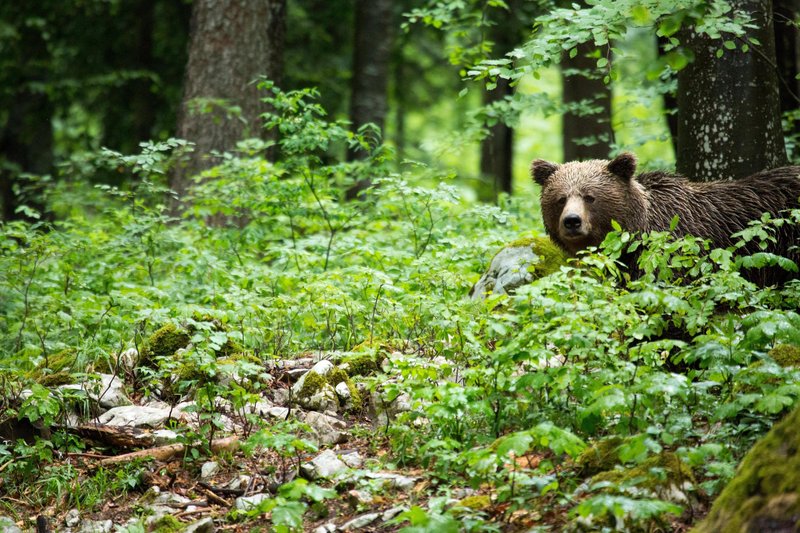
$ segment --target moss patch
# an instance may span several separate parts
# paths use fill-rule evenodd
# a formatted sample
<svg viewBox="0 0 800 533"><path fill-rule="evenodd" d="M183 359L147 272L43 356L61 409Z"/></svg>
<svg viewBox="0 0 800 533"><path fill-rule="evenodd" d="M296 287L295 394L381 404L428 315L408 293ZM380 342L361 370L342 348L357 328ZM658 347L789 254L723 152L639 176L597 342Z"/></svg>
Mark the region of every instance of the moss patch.
<svg viewBox="0 0 800 533"><path fill-rule="evenodd" d="M633 468L612 470L599 473L592 478L592 483L609 482L614 486L621 485L634 486L651 491L661 498L668 499L673 487L682 488L686 482L695 485L695 479L691 470L675 453L665 452L649 458Z"/></svg>
<svg viewBox="0 0 800 533"><path fill-rule="evenodd" d="M491 508L492 504L491 499L489 495L475 495L462 498L455 506L477 511L483 511Z"/></svg>
<svg viewBox="0 0 800 533"><path fill-rule="evenodd" d="M707 518L692 531L699 533L725 531L760 531L765 524L788 524L788 529L794 528L800 517L800 507L798 495L800 495L800 414L800 408L796 408L754 445L741 462L734 477L715 501Z"/></svg>
<svg viewBox="0 0 800 533"><path fill-rule="evenodd" d="M346 369L346 373L351 377L356 376L367 376L376 373L379 369L378 361L380 357L376 354L370 353L361 353L343 358L341 362L342 366Z"/></svg>
<svg viewBox="0 0 800 533"><path fill-rule="evenodd" d="M536 235L530 235L518 238L505 246L504 248L528 247L539 257L539 261L535 264L530 266L529 270L533 275L535 279L554 273L566 262L566 257L559 247L546 236Z"/></svg>
<svg viewBox="0 0 800 533"><path fill-rule="evenodd" d="M157 520L153 525L152 533L176 533L185 530L185 525L172 515L165 515Z"/></svg>
<svg viewBox="0 0 800 533"><path fill-rule="evenodd" d="M189 334L185 331L177 327L175 324L169 323L160 328L151 335L146 342L140 363L146 366L151 366L154 359L157 357L169 356L174 355L177 350L185 348L189 345L190 339Z"/></svg>
<svg viewBox="0 0 800 533"><path fill-rule="evenodd" d="M619 463L619 446L623 444L624 439L616 436L601 440L588 447L577 457L576 462L580 468L583 475L593 475L599 472L608 471L614 468L615 465Z"/></svg>
<svg viewBox="0 0 800 533"><path fill-rule="evenodd" d="M784 368L791 367L796 367L800 366L800 347L788 344L779 344L769 351L768 354L777 364Z"/></svg>

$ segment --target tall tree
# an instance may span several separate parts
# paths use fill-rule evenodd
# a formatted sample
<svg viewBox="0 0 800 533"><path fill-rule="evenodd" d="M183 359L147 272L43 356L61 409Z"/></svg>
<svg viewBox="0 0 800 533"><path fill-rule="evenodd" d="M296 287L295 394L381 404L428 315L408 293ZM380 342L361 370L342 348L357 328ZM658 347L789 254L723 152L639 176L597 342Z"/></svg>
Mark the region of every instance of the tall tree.
<svg viewBox="0 0 800 533"><path fill-rule="evenodd" d="M47 174L51 172L53 160L53 123L54 105L46 89L49 83L51 58L44 33L35 21L28 21L23 14L8 3L9 12L2 12L4 21L16 20L16 38L0 62L0 79L3 83L0 92L0 194L1 220L7 220L21 217L17 210L23 200L18 193L22 184L18 178L20 173Z"/></svg>
<svg viewBox="0 0 800 533"><path fill-rule="evenodd" d="M723 48L722 40L712 40L689 29L683 41L694 54L694 60L678 74L678 137L677 170L690 178L700 181L740 178L764 169L784 165L787 160L781 124L778 79L775 67L776 62L771 0L733 0L732 5L751 14L755 27L747 29L749 38L754 38L748 51L724 49L723 55L717 59L717 51Z"/></svg>
<svg viewBox="0 0 800 533"><path fill-rule="evenodd" d="M562 116L563 136L562 141L564 161L595 159L604 159L609 156L613 135L611 120L611 89L597 72L597 58L590 56L594 48L593 43L583 43L577 46L577 54L573 57L566 56L561 62L562 92L562 102L567 109Z"/></svg>
<svg viewBox="0 0 800 533"><path fill-rule="evenodd" d="M383 134L388 107L388 85L393 35L393 12L391 0L355 0L355 26L351 93L350 118L353 130L356 131L366 124L375 124ZM371 183L368 179L362 179L347 192L348 198L354 198ZM362 158L364 153L352 150L348 152L348 159Z"/></svg>
<svg viewBox="0 0 800 533"><path fill-rule="evenodd" d="M800 105L800 82L797 78L800 73L800 32L797 26L800 15L800 2L796 0L774 0L773 13L773 20L775 32L775 42L777 65L779 79L779 89L781 109L783 113L798 109ZM800 121L795 121L792 130L796 133L800 132Z"/></svg>
<svg viewBox="0 0 800 533"><path fill-rule="evenodd" d="M492 185L492 198L496 201L500 192L511 194L513 189L513 128L500 119L494 124L489 127L488 135L481 140L480 153L480 172L483 177L489 179ZM513 95L513 89L508 79L498 78L496 86L493 90L484 90L482 103L486 106L502 101L507 97Z"/></svg>
<svg viewBox="0 0 800 533"><path fill-rule="evenodd" d="M185 72L183 98L178 117L177 135L195 143L195 151L187 162L172 174L170 185L181 197L187 189L189 177L213 165L215 161L209 152L230 150L246 135L261 136L260 115L266 110L254 81L262 75L275 79L280 75L285 19L285 0L195 0L192 11L188 60Z"/></svg>

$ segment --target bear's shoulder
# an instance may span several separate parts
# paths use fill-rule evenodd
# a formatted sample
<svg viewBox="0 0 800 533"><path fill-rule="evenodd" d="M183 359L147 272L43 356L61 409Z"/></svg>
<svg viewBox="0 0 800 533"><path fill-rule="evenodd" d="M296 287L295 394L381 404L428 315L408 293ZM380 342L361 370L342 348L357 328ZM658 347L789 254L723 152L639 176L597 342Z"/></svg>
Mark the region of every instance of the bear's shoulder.
<svg viewBox="0 0 800 533"><path fill-rule="evenodd" d="M646 189L651 190L669 189L679 187L685 187L687 183L687 179L680 175L661 171L653 171L651 172L645 172L636 176L636 180Z"/></svg>

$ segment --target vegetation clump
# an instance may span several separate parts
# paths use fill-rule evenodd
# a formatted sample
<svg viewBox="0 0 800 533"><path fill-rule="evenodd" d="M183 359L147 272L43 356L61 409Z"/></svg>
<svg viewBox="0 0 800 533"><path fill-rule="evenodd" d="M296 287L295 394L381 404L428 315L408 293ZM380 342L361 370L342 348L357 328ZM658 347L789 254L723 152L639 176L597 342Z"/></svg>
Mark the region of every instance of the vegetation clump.
<svg viewBox="0 0 800 533"><path fill-rule="evenodd" d="M770 430L746 455L739 466L734 477L715 501L707 517L694 529L696 533L724 531L762 531L768 527L784 530L795 530L800 514L800 430L800 408L796 408Z"/></svg>
<svg viewBox="0 0 800 533"><path fill-rule="evenodd" d="M631 468L620 468L599 473L592 477L592 483L609 482L611 487L624 486L632 486L646 490L663 499L675 499L677 504L685 500L684 490L693 488L696 482L692 469L673 452L663 452L645 460L641 463Z"/></svg>
<svg viewBox="0 0 800 533"><path fill-rule="evenodd" d="M581 469L582 475L592 475L602 472L611 470L615 465L619 463L619 447L623 444L624 438L617 436L611 436L611 437L600 440L589 446L576 458L576 463Z"/></svg>
<svg viewBox="0 0 800 533"><path fill-rule="evenodd" d="M174 355L180 349L186 348L190 342L190 336L186 331L180 328L173 323L167 323L156 331L147 339L140 363L145 366L149 366L153 365L155 358Z"/></svg>
<svg viewBox="0 0 800 533"><path fill-rule="evenodd" d="M776 363L782 367L796 367L800 366L800 347L790 344L778 344L767 353Z"/></svg>

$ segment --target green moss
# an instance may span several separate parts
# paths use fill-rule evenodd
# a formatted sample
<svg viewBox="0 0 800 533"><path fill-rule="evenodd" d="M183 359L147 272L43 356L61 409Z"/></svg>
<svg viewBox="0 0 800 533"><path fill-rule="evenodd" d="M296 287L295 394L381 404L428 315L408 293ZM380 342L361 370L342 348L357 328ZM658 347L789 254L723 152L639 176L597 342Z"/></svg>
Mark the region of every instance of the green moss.
<svg viewBox="0 0 800 533"><path fill-rule="evenodd" d="M35 378L38 383L43 386L52 388L71 383L75 381L70 373L65 371L60 371L55 373L41 375L39 378Z"/></svg>
<svg viewBox="0 0 800 533"><path fill-rule="evenodd" d="M169 323L160 328L151 335L146 342L146 346L141 363L147 366L151 366L154 358L174 355L177 350L185 348L189 345L190 338L187 332L177 327L175 324Z"/></svg>
<svg viewBox="0 0 800 533"><path fill-rule="evenodd" d="M695 485L695 479L691 470L675 453L665 452L649 458L633 468L611 470L599 473L592 478L592 483L609 482L614 486L623 485L631 485L654 492L657 496L664 496L670 492L671 487L682 487L686 481Z"/></svg>
<svg viewBox="0 0 800 533"><path fill-rule="evenodd" d="M489 509L492 504L491 499L489 495L475 495L462 498L455 506L473 510L474 511L483 511Z"/></svg>
<svg viewBox="0 0 800 533"><path fill-rule="evenodd" d="M347 374L351 377L356 376L366 376L371 375L377 372L379 368L378 360L379 358L377 354L371 353L363 353L345 357L340 363L345 366Z"/></svg>
<svg viewBox="0 0 800 533"><path fill-rule="evenodd" d="M302 386L298 394L298 400L303 403L322 390L328 383L327 379L323 376L312 370L305 374L305 378Z"/></svg>
<svg viewBox="0 0 800 533"><path fill-rule="evenodd" d="M330 385L335 386L342 382L347 382L349 378L347 373L338 366L335 366L325 377L327 381Z"/></svg>
<svg viewBox="0 0 800 533"><path fill-rule="evenodd" d="M800 366L800 347L789 344L779 344L769 351L768 354L776 363L782 367L796 367Z"/></svg>
<svg viewBox="0 0 800 533"><path fill-rule="evenodd" d="M530 235L521 237L508 244L503 248L528 247L539 257L539 261L535 264L530 266L529 270L536 279L546 276L555 272L566 262L566 257L560 248L547 237L539 235Z"/></svg>
<svg viewBox="0 0 800 533"><path fill-rule="evenodd" d="M586 448L578 457L576 461L583 475L593 475L599 472L612 470L615 465L619 463L619 448L625 440L620 437L615 436L601 440Z"/></svg>
<svg viewBox="0 0 800 533"><path fill-rule="evenodd" d="M184 530L185 527L183 523L173 516L168 514L158 519L151 527L154 529L150 530L154 533L176 533Z"/></svg>
<svg viewBox="0 0 800 533"><path fill-rule="evenodd" d="M706 519L697 526L694 531L700 533L722 531L758 531L759 524L789 519L789 525L794 526L794 517L800 516L800 505L798 501L800 490L800 408L796 408L754 445L741 462L734 477L715 501Z"/></svg>
<svg viewBox="0 0 800 533"><path fill-rule="evenodd" d="M77 358L77 353L73 348L68 348L52 354L50 354L35 368L26 374L26 376L44 386L56 386L65 384L71 382L70 372L78 369L74 368Z"/></svg>

